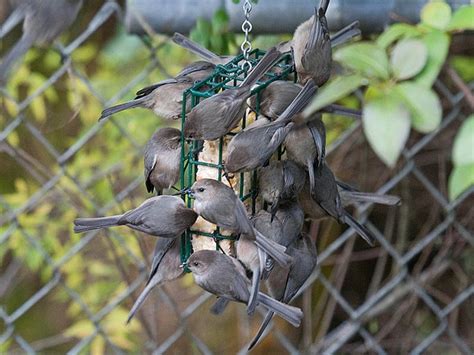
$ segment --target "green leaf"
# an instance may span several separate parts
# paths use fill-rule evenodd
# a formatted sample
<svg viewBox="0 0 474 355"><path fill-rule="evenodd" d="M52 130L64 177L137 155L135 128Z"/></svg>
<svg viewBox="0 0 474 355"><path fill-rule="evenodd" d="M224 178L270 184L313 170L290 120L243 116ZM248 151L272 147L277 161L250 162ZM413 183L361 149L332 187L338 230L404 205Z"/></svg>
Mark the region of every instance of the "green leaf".
<svg viewBox="0 0 474 355"><path fill-rule="evenodd" d="M450 59L450 63L463 80L467 82L470 82L474 80L474 58L470 56L451 56Z"/></svg>
<svg viewBox="0 0 474 355"><path fill-rule="evenodd" d="M420 30L416 27L408 24L402 23L398 23L390 26L377 38L376 42L378 46L385 49L389 46L394 42L401 38L406 38L418 36L420 35Z"/></svg>
<svg viewBox="0 0 474 355"><path fill-rule="evenodd" d="M455 165L463 165L474 164L474 113L464 121L456 136L454 141L453 152L453 161Z"/></svg>
<svg viewBox="0 0 474 355"><path fill-rule="evenodd" d="M450 199L454 200L465 191L469 188L474 185L474 164L468 164L470 165L456 166L451 173L449 180L448 186Z"/></svg>
<svg viewBox="0 0 474 355"><path fill-rule="evenodd" d="M462 6L453 14L452 18L447 27L447 29L452 31L461 30L474 30L474 6L470 5L465 5L467 6Z"/></svg>
<svg viewBox="0 0 474 355"><path fill-rule="evenodd" d="M393 74L399 80L409 79L419 73L425 65L427 60L427 47L421 40L415 39L405 39L398 42L393 49L390 60Z"/></svg>
<svg viewBox="0 0 474 355"><path fill-rule="evenodd" d="M396 96L390 94L385 96L365 103L363 109L363 127L365 135L372 148L382 161L390 167L394 166L408 138L410 130L410 125L409 112L397 98Z"/></svg>
<svg viewBox="0 0 474 355"><path fill-rule="evenodd" d="M424 6L421 11L421 21L428 26L442 30L446 28L449 23L451 19L451 10L450 6L443 1L431 1Z"/></svg>
<svg viewBox="0 0 474 355"><path fill-rule="evenodd" d="M427 133L436 129L440 124L442 116L442 110L440 101L434 91L418 84L413 82L406 82L396 85L395 90L400 96L408 110L410 111L413 128L422 133Z"/></svg>
<svg viewBox="0 0 474 355"><path fill-rule="evenodd" d="M227 10L220 8L222 9L217 10L214 15L212 20L212 24L213 32L214 34L225 32L227 29L229 21L229 17L226 11Z"/></svg>
<svg viewBox="0 0 474 355"><path fill-rule="evenodd" d="M376 45L368 42L360 42L340 48L334 52L333 58L345 66L354 70L364 75L371 77L377 77L383 79L389 79L389 69L388 58L384 50Z"/></svg>
<svg viewBox="0 0 474 355"><path fill-rule="evenodd" d="M446 59L449 50L450 38L447 34L437 30L427 33L423 39L422 39L428 50L428 59L426 64L422 71L415 78L416 82L426 87L430 88L436 79Z"/></svg>
<svg viewBox="0 0 474 355"><path fill-rule="evenodd" d="M326 106L337 101L351 93L361 86L367 84L367 80L358 75L352 75L346 76L337 77L324 85L320 88L312 102L303 112L304 116L306 117Z"/></svg>

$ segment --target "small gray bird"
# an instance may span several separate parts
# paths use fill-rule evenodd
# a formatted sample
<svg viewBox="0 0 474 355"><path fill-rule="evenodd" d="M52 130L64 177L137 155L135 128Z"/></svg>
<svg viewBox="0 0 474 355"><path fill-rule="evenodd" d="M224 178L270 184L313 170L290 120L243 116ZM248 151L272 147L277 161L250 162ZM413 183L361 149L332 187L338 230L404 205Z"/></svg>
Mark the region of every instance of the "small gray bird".
<svg viewBox="0 0 474 355"><path fill-rule="evenodd" d="M277 266L271 273L267 283L270 294L278 301L288 304L294 297L314 270L317 264L317 253L314 243L308 235L303 234L288 247L291 254L298 262L293 264L289 269L284 269ZM273 316L273 312L269 311L266 315L256 335L250 344L248 350L250 350L255 346L267 327Z"/></svg>
<svg viewBox="0 0 474 355"><path fill-rule="evenodd" d="M395 205L399 205L401 200L398 196L385 194L381 194L366 192L361 192L357 191L348 185L339 181L337 181L339 196L340 194L341 203L344 208L352 205L356 205L360 203L373 203L391 206ZM330 217L326 211L320 207L317 203L311 196L308 182L307 181L298 196L298 200L307 218L315 220L324 219L322 218Z"/></svg>
<svg viewBox="0 0 474 355"><path fill-rule="evenodd" d="M318 167L323 163L325 158L326 136L325 126L319 113L315 113L311 115L311 119L309 122L296 125L286 136L284 143L288 159L294 162L308 171L309 175L309 180L311 191L313 190L315 182L314 173L314 166Z"/></svg>
<svg viewBox="0 0 474 355"><path fill-rule="evenodd" d="M279 207L281 202L285 202L295 200L306 182L306 174L304 170L300 168L297 164L289 160L284 160L282 161L272 161L268 166L264 167L259 170L259 193L263 200L270 205L272 216L275 214Z"/></svg>
<svg viewBox="0 0 474 355"><path fill-rule="evenodd" d="M183 92L191 87L197 82L203 81L212 74L215 66L211 63L202 61L192 63L184 68L176 77L164 80L152 85L139 90L133 100L107 108L101 114L100 121L116 113L132 108L140 107L148 109L152 111L158 116L168 120L177 120L182 114ZM189 96L186 103L186 112L191 111L191 101Z"/></svg>
<svg viewBox="0 0 474 355"><path fill-rule="evenodd" d="M256 66L238 87L228 89L199 102L187 115L184 127L184 134L186 138L200 140L214 140L223 136L236 127L242 118L245 111L245 102L251 95L251 88L272 66L275 61L280 57L281 53L274 48L270 48L267 52Z"/></svg>
<svg viewBox="0 0 474 355"><path fill-rule="evenodd" d="M227 63L235 57L231 56L219 56L206 48L191 40L185 36L180 33L175 32L172 38L171 38L173 42L182 47L188 50L206 61L211 63L215 65L223 65Z"/></svg>
<svg viewBox="0 0 474 355"><path fill-rule="evenodd" d="M183 200L179 197L162 195L149 198L138 207L123 214L108 217L88 218L79 218L74 221L74 232L80 233L92 230L116 226L120 226L124 225L128 227L150 235L165 238L175 238L180 235L196 221L197 215L193 210L186 207Z"/></svg>
<svg viewBox="0 0 474 355"><path fill-rule="evenodd" d="M186 264L193 274L195 282L203 289L219 297L238 302L247 303L250 295L249 291L250 283L246 276L240 272L232 258L214 250L199 250L191 255ZM289 322L296 327L300 325L303 314L299 308L289 306L275 300L262 292L258 292L257 302Z"/></svg>
<svg viewBox="0 0 474 355"><path fill-rule="evenodd" d="M302 86L293 82L280 80L276 80L270 84L256 95L251 96L248 101L249 107L254 111L258 111L258 115L264 115L273 121L277 119L291 103L301 90ZM321 109L319 113L328 113L347 116L349 117L360 118L362 114L360 110L352 109L342 106L334 104L331 104Z"/></svg>
<svg viewBox="0 0 474 355"><path fill-rule="evenodd" d="M182 266L180 252L180 244L177 238L172 239L166 238L158 238L156 244L150 273L145 287L132 307L128 316L127 323L129 323L146 299L147 297L154 288L162 283L174 280L184 275L184 270Z"/></svg>
<svg viewBox="0 0 474 355"><path fill-rule="evenodd" d="M255 242L258 247L266 252L274 258L276 262L285 267L289 265L292 260L285 253L285 248L270 240L253 227L242 202L236 195L233 189L219 181L211 179L202 179L195 182L188 192L189 196L194 199L194 210L201 216L208 221L224 229L229 230Z"/></svg>
<svg viewBox="0 0 474 355"><path fill-rule="evenodd" d="M297 96L277 120L273 122L244 130L235 135L229 143L227 151L228 155L225 164L225 170L231 173L244 172L252 170L264 165L283 142L286 136L296 123L293 121L299 119L299 114L312 98L317 89L312 80L309 80Z"/></svg>
<svg viewBox="0 0 474 355"><path fill-rule="evenodd" d="M260 210L253 218L252 221L256 229L261 233L265 235L268 235L271 240L283 246L287 247L295 241L299 236L302 230L304 222L304 212L296 201L286 201L288 202L282 205L272 214L264 210ZM270 256L263 255L265 262L265 267L261 275L261 279L267 279L274 266L274 261Z"/></svg>
<svg viewBox="0 0 474 355"><path fill-rule="evenodd" d="M312 199L328 214L337 220L341 223L347 224L356 230L356 231L369 245L373 246L375 239L372 233L363 225L357 221L344 209L338 189L338 186L335 177L325 162L319 167L314 170L315 182L313 190L311 195Z"/></svg>
<svg viewBox="0 0 474 355"><path fill-rule="evenodd" d="M329 0L321 0L319 8L315 8L315 13L312 19L312 25L309 31L302 31L301 24L296 30L293 39L294 59L299 82L304 83L311 78L315 81L316 85L321 86L326 83L330 76L332 67L332 56L331 43L327 21L325 15L329 4Z"/></svg>
<svg viewBox="0 0 474 355"><path fill-rule="evenodd" d="M20 39L2 60L0 67L0 83L6 82L10 71L13 65L20 62L22 57L29 49L32 45L44 45L53 41L74 22L82 5L83 0L23 0L19 4L24 12L23 29L22 37Z"/></svg>
<svg viewBox="0 0 474 355"><path fill-rule="evenodd" d="M169 189L177 182L180 176L181 142L181 132L177 129L168 127L158 129L153 135L147 143L144 150L144 172L146 188L149 193L156 189L157 195L161 195L163 189Z"/></svg>

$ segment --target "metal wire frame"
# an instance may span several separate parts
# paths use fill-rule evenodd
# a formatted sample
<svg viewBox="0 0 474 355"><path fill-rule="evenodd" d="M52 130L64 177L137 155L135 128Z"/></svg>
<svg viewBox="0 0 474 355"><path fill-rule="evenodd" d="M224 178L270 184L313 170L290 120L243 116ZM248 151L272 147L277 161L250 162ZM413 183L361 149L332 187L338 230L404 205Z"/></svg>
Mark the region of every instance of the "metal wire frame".
<svg viewBox="0 0 474 355"><path fill-rule="evenodd" d="M71 160L90 140L99 134L104 122L93 125L63 152L58 151L26 113L35 98L43 95L47 88L53 85L70 70L104 106L112 104L128 93L135 84L144 80L154 68L160 67L160 59L153 56L151 62L132 82L119 89L113 98L106 100L83 73L78 72L70 55L113 16L122 14L120 8L114 1L106 1L84 32L60 51L65 59L43 85L21 102L16 102L20 114L3 125L0 134L1 149L20 165L28 167L25 173L42 185L19 207L13 208L0 195L0 205L3 212L0 218L0 247L4 246L15 232L19 232L29 247L39 252L52 272L28 298L12 309L4 303L3 297L14 284L13 280L22 266L22 260L13 258L7 265L2 265L4 271L0 277L0 344L12 341L11 352L43 353L65 342L71 354L83 353L96 336L102 337L112 353L123 353L103 325L104 318L136 293L146 276L146 262L126 245L123 231L109 231L116 243L107 246L123 251L140 274L130 279L125 273L122 278L128 284L97 311L93 311L80 292L69 287L64 279L64 268L69 261L95 243L106 241L98 232L89 232L58 258L53 259L46 249L39 229L32 230L25 227L22 218L51 198L67 201L74 210L82 208L73 197L78 193L91 204L96 214L105 214L123 201L133 199L142 183L141 176L131 180L106 204L99 204L87 189L91 184L109 174L120 171L120 163L105 168L85 180L75 176L70 167ZM338 277L346 280L345 274L327 273L324 268L334 257L341 258L340 250L349 251L343 261L346 267L356 252L352 252L353 230L347 229L336 239L319 249L320 266L308 280L299 294L316 285L324 290L331 298L329 303L343 311L343 320L329 325L321 337L311 337L307 343L297 343L284 332L272 325L273 338L286 352L334 353L352 350L360 352L369 351L381 354L390 353L391 349L379 332L370 329L370 323L388 312L391 316L388 323L397 323L397 313L403 313L402 302L413 296L436 318L436 324L428 333L412 341L415 345L403 349L412 354L426 352L435 342L446 341L458 352L469 354L473 352L472 339L460 335L449 319L462 305L473 300L474 284L466 269L462 269L458 256L449 254L449 246L429 265L416 274L411 264L436 243L453 243L448 230L455 231L458 239L467 248L474 248L474 239L469 221L473 215L459 216L459 210L473 194L473 187L453 201L449 201L444 193L424 170L417 159L450 128L466 118L462 110L465 91L455 91L439 79L434 87L446 103L442 123L436 131L418 138L415 143L405 150L399 166L376 191L382 194L402 186L410 177L425 189L420 198L431 199L441 210L441 220L416 238L404 250L394 243L389 233L371 220L373 212L368 205L359 206L356 212L375 234L381 251L374 274L389 259L393 264L391 276L386 279L379 278L357 304L350 303ZM70 302L78 305L84 317L93 323L94 331L82 339L71 339L62 334L44 339L30 339L21 333L20 318L30 316L33 308L45 300L50 300L57 289L64 290ZM173 349L184 336L200 352L208 355L214 350L196 334L197 330L190 322L190 317L197 312L208 312L202 307L211 296L204 292L184 307L177 304L168 290L161 288L159 292L160 297L178 318L178 325L171 335L158 341L151 336L149 341L143 343L143 351L159 354ZM20 127L26 129L32 137L55 162L53 166L44 166L20 148L7 145L7 138ZM432 289L435 281L451 270L466 278L458 285L456 292L441 305ZM357 132L361 122L356 122L328 148L328 156L335 155ZM121 121L111 118L110 123L114 125L134 148L133 155L140 158L142 143L136 142ZM2 90L2 95L14 100L8 92ZM72 184L77 191L72 190L64 181ZM246 353L245 343L239 353ZM24 280L16 280L20 288ZM226 334L220 334L224 342Z"/></svg>
<svg viewBox="0 0 474 355"><path fill-rule="evenodd" d="M218 65L210 77L198 83L183 93L183 100L181 118L181 143L183 147L181 155L180 172L180 184L181 190L192 186L196 179L197 170L202 166L213 168L216 172L215 178L220 182L224 176L223 151L225 135L219 139L218 150L218 162L214 163L199 160L198 154L202 147L202 142L185 140L184 127L188 110L187 103L191 102L191 107L197 106L201 99L210 97L219 92L230 89L240 84L246 76L249 69L255 66L266 52L256 49L246 55L240 54L225 65ZM295 73L290 52L280 58L275 64L276 71L270 70L260 79L252 90L251 95L256 95L256 106L255 110L258 118L260 99L259 93L271 83L276 80L285 79L291 74ZM195 229L189 229L183 235L181 241L181 258L184 263L192 253L192 245L191 240L193 235L205 236L214 239L218 251L220 240L236 240L233 236L221 235L218 227L211 233ZM257 172L253 170L250 174L250 191L245 192L245 173L240 173L239 185L237 189L239 197L243 201L251 200L250 205L252 214L256 212L257 183ZM247 123L247 118L245 114L240 125L243 130ZM185 198L188 207L192 207L191 199ZM232 136L237 133L234 129L228 136ZM247 60L250 65L242 66Z"/></svg>

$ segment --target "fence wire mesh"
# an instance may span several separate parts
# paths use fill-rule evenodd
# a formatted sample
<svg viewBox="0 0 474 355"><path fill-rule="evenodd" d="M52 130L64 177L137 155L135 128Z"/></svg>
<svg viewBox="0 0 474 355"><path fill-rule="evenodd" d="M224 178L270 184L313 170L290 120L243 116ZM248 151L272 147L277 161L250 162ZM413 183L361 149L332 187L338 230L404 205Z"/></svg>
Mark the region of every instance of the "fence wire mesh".
<svg viewBox="0 0 474 355"><path fill-rule="evenodd" d="M134 63L127 62L128 49L104 43L122 23L122 7L113 0L84 7L68 41L56 42L54 49L36 50L26 61L32 63L37 53L54 58L44 63L47 68L39 81L34 71L28 72L29 86L10 84L2 90L0 140L1 171L6 181L0 199L0 353L68 352L72 354L88 352L210 353L221 352L244 352L261 319L261 315L248 319L244 308L233 304L221 318L208 314L211 296L192 285L190 275L158 289L129 327L125 325L126 315L146 279L153 239L120 228L77 236L72 233L72 220L79 215L100 215L129 209L145 198L141 169L142 147L159 122L152 113L134 112L99 123L95 121L102 108L130 96L133 89L168 75L167 40L159 37L158 46L146 41L132 43L134 50L145 54ZM310 229L319 252L319 266L299 293L303 296L296 302L305 312L305 320L299 330L275 320L266 339L254 351L326 353L472 353L474 348L473 317L473 257L474 253L472 188L454 201L448 201L446 189L453 138L457 128L467 116L466 93L474 85L453 83L449 76L442 75L434 87L443 102L444 115L441 125L435 132L425 135L412 134L397 167L390 171L377 160L362 136L360 122L355 121L335 138L328 148L329 165L342 180L352 182L362 190L399 194L404 202L400 207L383 208L361 205L354 212L376 234L378 247L368 248L354 237L354 232L331 221L313 223ZM110 87L107 76L99 77L94 70L106 50L114 58L121 87ZM19 34L2 28L2 42L14 41ZM59 104L64 100L74 109L66 109ZM92 46L93 55L86 55L84 48Z"/></svg>

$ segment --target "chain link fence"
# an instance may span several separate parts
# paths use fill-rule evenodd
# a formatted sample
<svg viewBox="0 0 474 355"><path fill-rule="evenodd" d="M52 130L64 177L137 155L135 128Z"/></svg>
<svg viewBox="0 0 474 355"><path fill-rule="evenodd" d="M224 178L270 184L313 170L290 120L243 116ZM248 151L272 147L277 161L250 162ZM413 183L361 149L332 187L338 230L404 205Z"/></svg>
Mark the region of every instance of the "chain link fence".
<svg viewBox="0 0 474 355"><path fill-rule="evenodd" d="M126 210L145 199L141 166L143 144L158 123L152 113L130 112L129 116L147 116L139 119L116 117L97 124L101 108L129 97L134 88L167 74L166 39L154 46L145 41L135 45L148 54L131 69L124 66L119 87L108 87L107 77L90 79L101 51L108 51L120 61L124 53L116 53L113 46L101 47L92 55L81 55L81 49L110 36L111 28L121 23L122 9L115 1L108 1L83 10L73 29L78 34L65 45L55 44L62 60L49 65L45 79L31 91L20 86L2 88L2 115L0 131L1 172L15 189L0 196L0 353L64 352L75 353L94 352L201 353L244 352L262 317L258 314L249 320L244 308L234 304L220 317L211 316L208 311L213 297L194 286L189 275L154 292L137 317L129 326L124 325L128 310L142 288L147 274L153 239L120 228L77 236L72 233L72 220L79 215L99 215ZM355 213L377 236L377 247L369 248L355 238L353 229L345 229L331 220L311 224L310 231L318 247L319 266L302 289L297 304L302 307L306 319L297 330L275 320L269 334L253 352L300 353L472 353L474 346L473 317L473 228L474 214L472 188L454 201L448 201L446 189L453 136L469 110L465 98L473 86L442 75L434 87L443 102L444 114L441 127L426 136L413 133L397 167L390 171L380 163L365 142L358 120L353 122L328 147L328 161L338 178L355 184L362 190L401 195L403 204L398 207L357 206ZM62 99L71 103L73 109L56 111ZM41 101L47 116L40 119L31 113L42 109Z"/></svg>

